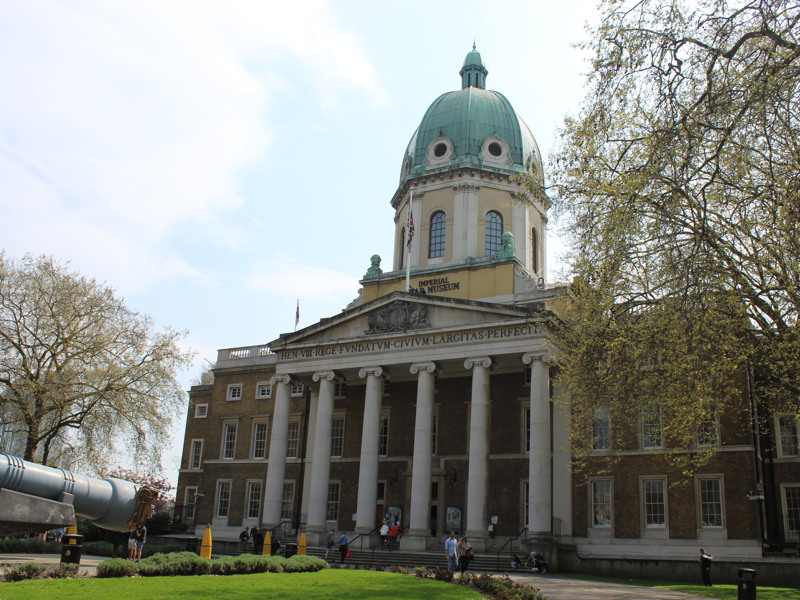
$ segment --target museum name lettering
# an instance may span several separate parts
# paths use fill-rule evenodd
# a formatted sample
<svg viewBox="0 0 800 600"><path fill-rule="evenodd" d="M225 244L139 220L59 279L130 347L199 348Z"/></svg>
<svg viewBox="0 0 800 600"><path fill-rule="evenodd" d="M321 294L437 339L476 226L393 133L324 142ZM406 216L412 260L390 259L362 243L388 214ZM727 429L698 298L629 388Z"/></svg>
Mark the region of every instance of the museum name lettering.
<svg viewBox="0 0 800 600"><path fill-rule="evenodd" d="M536 323L518 326L485 330L444 334L438 334L402 339L359 342L298 350L289 350L280 352L280 360L290 360L300 358L311 358L392 350L410 349L424 347L495 340L537 334L539 329Z"/></svg>
<svg viewBox="0 0 800 600"><path fill-rule="evenodd" d="M460 282L449 282L448 277L443 277L417 281L419 291L423 291L427 294L434 294L438 292L451 291L460 289Z"/></svg>

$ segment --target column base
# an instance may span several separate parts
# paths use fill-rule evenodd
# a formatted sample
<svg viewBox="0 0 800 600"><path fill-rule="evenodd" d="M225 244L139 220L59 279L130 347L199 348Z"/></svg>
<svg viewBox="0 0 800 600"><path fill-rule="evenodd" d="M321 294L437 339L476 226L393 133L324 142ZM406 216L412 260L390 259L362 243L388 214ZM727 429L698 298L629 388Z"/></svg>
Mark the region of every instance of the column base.
<svg viewBox="0 0 800 600"><path fill-rule="evenodd" d="M482 553L490 546L491 538L488 531L482 530L466 530L464 534L475 551ZM461 536L457 535L458 540Z"/></svg>
<svg viewBox="0 0 800 600"><path fill-rule="evenodd" d="M406 551L424 551L428 549L428 545L433 541L429 531L425 529L420 529L416 530L412 529L399 540L401 550Z"/></svg>

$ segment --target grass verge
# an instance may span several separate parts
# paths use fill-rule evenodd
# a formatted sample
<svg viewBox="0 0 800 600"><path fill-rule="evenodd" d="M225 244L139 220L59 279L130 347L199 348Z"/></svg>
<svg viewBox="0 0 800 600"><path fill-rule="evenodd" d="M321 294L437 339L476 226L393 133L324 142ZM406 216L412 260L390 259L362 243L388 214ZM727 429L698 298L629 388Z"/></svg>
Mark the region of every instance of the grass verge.
<svg viewBox="0 0 800 600"><path fill-rule="evenodd" d="M196 600L200 598L213 598L217 600L251 600L255 598L280 598L284 600L325 600L334 599L385 600L389 597L393 600L484 600L478 592L458 585L397 574L371 571L327 569L316 573L262 574L224 576L202 576L102 579L84 579L53 581L26 581L0 584L0 600L29 600L33 598L56 598L60 600L119 600L134 598L138 600Z"/></svg>

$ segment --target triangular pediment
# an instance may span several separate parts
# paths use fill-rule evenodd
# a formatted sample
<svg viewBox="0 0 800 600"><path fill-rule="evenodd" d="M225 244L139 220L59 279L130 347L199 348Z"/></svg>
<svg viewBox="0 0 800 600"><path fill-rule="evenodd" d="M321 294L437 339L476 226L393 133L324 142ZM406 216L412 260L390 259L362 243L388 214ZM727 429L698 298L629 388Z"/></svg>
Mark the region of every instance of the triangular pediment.
<svg viewBox="0 0 800 600"><path fill-rule="evenodd" d="M282 334L278 340L268 343L273 352L297 345L301 346L402 334L464 329L518 322L547 321L552 317L540 304L529 306L490 303L400 292L396 292L356 307L350 308L333 317L322 320L315 324L293 333Z"/></svg>

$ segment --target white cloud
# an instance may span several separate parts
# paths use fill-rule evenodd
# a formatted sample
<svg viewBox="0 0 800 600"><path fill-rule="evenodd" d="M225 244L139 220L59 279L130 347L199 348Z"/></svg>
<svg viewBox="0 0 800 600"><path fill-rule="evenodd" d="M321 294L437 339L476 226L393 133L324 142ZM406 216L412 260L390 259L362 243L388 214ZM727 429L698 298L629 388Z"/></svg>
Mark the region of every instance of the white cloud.
<svg viewBox="0 0 800 600"><path fill-rule="evenodd" d="M305 301L316 300L339 305L344 300L352 300L357 294L359 287L357 279L333 270L300 264L293 260L278 256L274 256L255 267L252 274L247 277L247 286L256 291L293 298L298 297Z"/></svg>

